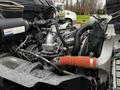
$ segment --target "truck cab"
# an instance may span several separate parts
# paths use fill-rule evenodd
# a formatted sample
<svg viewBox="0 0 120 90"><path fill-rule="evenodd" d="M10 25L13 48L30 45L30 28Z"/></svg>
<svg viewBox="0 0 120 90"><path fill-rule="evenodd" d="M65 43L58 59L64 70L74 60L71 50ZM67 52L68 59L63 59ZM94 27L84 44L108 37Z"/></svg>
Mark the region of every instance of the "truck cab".
<svg viewBox="0 0 120 90"><path fill-rule="evenodd" d="M65 20L65 22L67 22L71 24L72 25L76 22L77 18L77 17L76 13L68 10L65 10L64 3L55 3L56 8L57 7L59 19L61 20Z"/></svg>

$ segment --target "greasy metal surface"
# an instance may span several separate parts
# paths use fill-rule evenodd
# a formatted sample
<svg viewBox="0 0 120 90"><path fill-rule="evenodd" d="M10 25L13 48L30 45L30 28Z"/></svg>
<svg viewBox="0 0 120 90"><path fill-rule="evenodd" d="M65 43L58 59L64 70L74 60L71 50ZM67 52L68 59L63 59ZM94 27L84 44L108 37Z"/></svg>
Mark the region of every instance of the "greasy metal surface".
<svg viewBox="0 0 120 90"><path fill-rule="evenodd" d="M120 60L116 60L116 67L115 65L116 70L115 74L116 78L116 82L114 83L116 83L116 87L120 89Z"/></svg>
<svg viewBox="0 0 120 90"><path fill-rule="evenodd" d="M120 79L117 79L117 88L120 87Z"/></svg>
<svg viewBox="0 0 120 90"><path fill-rule="evenodd" d="M78 77L80 76L75 75L65 76L61 76L55 75L55 74L51 72L46 70L42 70L38 69L39 64L33 63L33 64L29 62L25 61L21 59L10 56L5 56L7 57L0 58L0 76L14 82L24 86L27 87L32 87L37 83L39 82L46 83L53 85L58 85L62 82L64 82L64 81L73 79ZM1 63L5 62L4 63L8 61L11 61L15 63L19 64L18 67L17 67L14 69L10 68L3 64Z"/></svg>
<svg viewBox="0 0 120 90"><path fill-rule="evenodd" d="M52 51L56 50L57 47L55 46L57 46L55 42L56 35L55 32L56 34L56 29L55 25L52 25L51 27L51 31L53 32L49 32L46 38L46 43L42 44L42 48L44 52L52 52Z"/></svg>
<svg viewBox="0 0 120 90"><path fill-rule="evenodd" d="M116 74L117 78L120 78L120 72L117 72Z"/></svg>
<svg viewBox="0 0 120 90"><path fill-rule="evenodd" d="M120 61L120 60L117 60L116 63L116 67L116 71L114 75L116 76L116 80L115 85L116 83L116 88L119 88L120 90L120 64L117 63L118 62Z"/></svg>
<svg viewBox="0 0 120 90"><path fill-rule="evenodd" d="M116 70L120 70L120 66L118 64L116 67Z"/></svg>
<svg viewBox="0 0 120 90"><path fill-rule="evenodd" d="M113 59L112 71L113 79L113 89L120 89L120 60L118 59L119 60ZM114 49L116 49L114 50L120 49L120 40L119 42L120 38L120 35L118 33L115 37Z"/></svg>
<svg viewBox="0 0 120 90"><path fill-rule="evenodd" d="M117 34L115 38L114 49L120 49L120 34Z"/></svg>
<svg viewBox="0 0 120 90"><path fill-rule="evenodd" d="M117 88L116 87L116 62L113 58L112 68L112 72L113 80L113 89Z"/></svg>
<svg viewBox="0 0 120 90"><path fill-rule="evenodd" d="M118 65L120 65L120 60L117 60L116 63Z"/></svg>
<svg viewBox="0 0 120 90"><path fill-rule="evenodd" d="M120 60L114 60L115 64L114 66L113 64L113 69L115 70L112 70L113 80L113 89L120 89L120 62L119 64Z"/></svg>
<svg viewBox="0 0 120 90"><path fill-rule="evenodd" d="M113 25L109 24L111 25L108 25L108 28L106 33L107 35L107 39L104 41L102 50L101 54L99 58L97 58L97 67L100 69L107 71L109 73L111 69L110 68L111 63L111 59L113 51L115 38L114 28Z"/></svg>

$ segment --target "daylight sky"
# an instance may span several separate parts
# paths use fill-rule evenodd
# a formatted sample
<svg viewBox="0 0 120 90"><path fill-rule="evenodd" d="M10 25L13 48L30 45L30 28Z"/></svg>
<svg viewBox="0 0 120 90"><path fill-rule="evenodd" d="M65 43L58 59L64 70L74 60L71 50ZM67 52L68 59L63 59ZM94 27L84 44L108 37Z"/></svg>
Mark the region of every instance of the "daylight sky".
<svg viewBox="0 0 120 90"><path fill-rule="evenodd" d="M106 2L106 0L99 0L99 4L101 5L101 10L103 8ZM75 2L76 3L77 0L72 0L74 5ZM71 0L67 0L69 1Z"/></svg>
<svg viewBox="0 0 120 90"><path fill-rule="evenodd" d="M106 0L99 0L99 1L101 4L101 8L103 8L106 3Z"/></svg>
<svg viewBox="0 0 120 90"><path fill-rule="evenodd" d="M101 8L105 5L106 1L107 0L99 0L100 5L101 3ZM53 0L56 1L60 2L60 1L64 2L66 0ZM72 0L73 3L73 4L76 3L77 0ZM71 0L67 0L70 2Z"/></svg>
<svg viewBox="0 0 120 90"><path fill-rule="evenodd" d="M101 5L102 8L105 4L106 2L106 0L99 0L99 2ZM73 0L73 3L76 3L77 0ZM70 1L71 0L69 0L69 1Z"/></svg>

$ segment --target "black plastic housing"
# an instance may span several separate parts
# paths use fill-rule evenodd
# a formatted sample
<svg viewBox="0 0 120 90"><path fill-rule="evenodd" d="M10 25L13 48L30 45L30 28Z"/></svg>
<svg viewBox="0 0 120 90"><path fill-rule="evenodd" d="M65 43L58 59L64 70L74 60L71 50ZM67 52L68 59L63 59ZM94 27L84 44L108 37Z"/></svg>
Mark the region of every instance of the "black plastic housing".
<svg viewBox="0 0 120 90"><path fill-rule="evenodd" d="M107 14L111 15L112 14L113 14L118 11L120 12L120 0L106 0L106 6ZM120 23L120 18L119 20L120 16L120 14L116 14L112 16L115 17L119 15L119 17L116 18L111 20L110 23L114 24L119 23Z"/></svg>
<svg viewBox="0 0 120 90"><path fill-rule="evenodd" d="M24 6L15 2L6 0L1 1L1 0L0 1L0 12L3 16L5 18L18 18L23 17Z"/></svg>
<svg viewBox="0 0 120 90"><path fill-rule="evenodd" d="M2 42L6 42L10 41L14 39L14 40L18 40L23 37L24 37L24 36L27 31L29 27L29 25L26 20L25 20L21 18L15 18L11 19L0 19L0 44Z"/></svg>

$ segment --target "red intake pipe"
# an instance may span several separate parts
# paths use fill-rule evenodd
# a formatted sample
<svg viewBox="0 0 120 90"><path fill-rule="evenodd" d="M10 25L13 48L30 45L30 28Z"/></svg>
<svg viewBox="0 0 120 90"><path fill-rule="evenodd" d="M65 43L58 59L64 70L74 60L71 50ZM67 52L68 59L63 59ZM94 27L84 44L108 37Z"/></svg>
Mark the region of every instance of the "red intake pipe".
<svg viewBox="0 0 120 90"><path fill-rule="evenodd" d="M59 57L59 62L58 60L59 65L66 65L78 67L85 68L94 68L92 69L96 68L96 58L91 58L88 56L61 56L63 57Z"/></svg>

